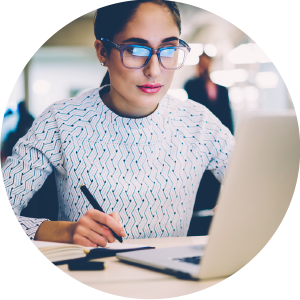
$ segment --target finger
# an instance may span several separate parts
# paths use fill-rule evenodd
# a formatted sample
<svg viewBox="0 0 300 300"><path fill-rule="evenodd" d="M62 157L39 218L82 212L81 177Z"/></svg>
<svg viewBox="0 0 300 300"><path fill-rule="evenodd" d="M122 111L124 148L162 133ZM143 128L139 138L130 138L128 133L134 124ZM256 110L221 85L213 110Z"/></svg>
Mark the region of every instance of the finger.
<svg viewBox="0 0 300 300"><path fill-rule="evenodd" d="M124 234L121 236L125 237L126 235L124 227L120 216L119 213L115 212L114 212L110 214L108 214L112 217L122 226L123 230L120 232L124 232L125 234L124 236Z"/></svg>
<svg viewBox="0 0 300 300"><path fill-rule="evenodd" d="M107 240L105 237L105 236L100 235L97 233L91 230L87 233L87 236L86 237L93 242L102 247L105 247L106 246L108 241Z"/></svg>
<svg viewBox="0 0 300 300"><path fill-rule="evenodd" d="M124 232L125 232L124 226L123 226L121 218L119 214L120 213L114 212L110 214L109 215L113 218L122 226L123 230L122 229L121 234ZM121 236L125 237L127 235L125 234L124 236L124 234Z"/></svg>
<svg viewBox="0 0 300 300"><path fill-rule="evenodd" d="M107 214L109 215L113 218L120 224L122 225L122 223L119 213L115 212L111 212L113 213Z"/></svg>
<svg viewBox="0 0 300 300"><path fill-rule="evenodd" d="M92 245L89 247L95 247L99 246L104 247L107 245L107 239L104 235L105 230L107 231L105 235L109 235L111 233L110 230L99 224L93 220L84 220L79 223L82 223L78 226L75 234L73 240L79 240L79 241L87 239ZM101 229L103 228L104 230Z"/></svg>
<svg viewBox="0 0 300 300"><path fill-rule="evenodd" d="M99 223L92 218L90 213L89 213L79 219L78 223L79 223L77 230L78 233L86 237L92 241L92 242L96 243L102 247L105 247L107 242L112 243L116 240L112 233L110 229L104 225L100 223ZM104 242L103 238L105 239L106 243Z"/></svg>
<svg viewBox="0 0 300 300"><path fill-rule="evenodd" d="M91 218L100 223L107 226L108 227L116 233L117 235L125 237L126 235L126 234L121 224L120 224L111 216L107 214L101 212L97 210L91 209L86 214L90 213L88 214L92 217Z"/></svg>
<svg viewBox="0 0 300 300"><path fill-rule="evenodd" d="M99 246L97 244L90 241L90 240L83 236L78 234L77 235L75 234L73 238L73 243L76 244L81 245L87 247L95 247Z"/></svg>

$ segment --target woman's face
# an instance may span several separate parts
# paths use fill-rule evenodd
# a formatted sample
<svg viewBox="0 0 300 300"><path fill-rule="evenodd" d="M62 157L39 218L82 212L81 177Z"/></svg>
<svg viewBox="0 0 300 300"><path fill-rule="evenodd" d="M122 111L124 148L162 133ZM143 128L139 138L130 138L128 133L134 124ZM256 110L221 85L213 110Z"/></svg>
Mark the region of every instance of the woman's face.
<svg viewBox="0 0 300 300"><path fill-rule="evenodd" d="M205 55L201 55L200 58L200 60L198 64L198 76L200 76L204 74L208 75L208 74L212 60L211 62L211 58L209 58L209 57Z"/></svg>
<svg viewBox="0 0 300 300"><path fill-rule="evenodd" d="M111 88L109 96L105 97L105 103L113 109L119 114L126 117L142 117L147 115L154 111L160 101L167 92L171 84L174 74L174 70L166 70L160 64L157 55L153 55L147 65L140 69L129 69L124 67L121 61L120 52L115 49L111 49L110 54L105 59L105 64L108 68L110 76ZM129 44L142 45L154 48L159 48L165 46L178 46L179 30L175 22L171 13L165 8L156 4L150 3L144 3L139 6L137 11L133 17L127 24L123 31L114 36L113 41L118 44ZM141 87L150 83L159 85L159 87L151 91L149 88Z"/></svg>

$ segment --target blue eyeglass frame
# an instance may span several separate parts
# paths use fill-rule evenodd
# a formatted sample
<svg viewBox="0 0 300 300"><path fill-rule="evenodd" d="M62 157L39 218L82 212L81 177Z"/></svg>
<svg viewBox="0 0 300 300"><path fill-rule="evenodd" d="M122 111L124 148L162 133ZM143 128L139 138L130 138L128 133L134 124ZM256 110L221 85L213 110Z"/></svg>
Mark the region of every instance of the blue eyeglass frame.
<svg viewBox="0 0 300 300"><path fill-rule="evenodd" d="M177 70L181 68L183 66L186 59L187 55L191 50L191 49L187 43L180 39L179 40L179 44L181 44L181 46L175 46L163 47L155 49L153 48L139 45L127 44L117 44L105 38L100 38L100 41L104 42L102 43L104 44L108 44L119 51L120 55L121 61L124 67L130 69L139 69L144 67L148 63L151 58L153 54L157 54L159 62L164 69L169 70ZM124 64L123 59L123 54L124 50L129 47L133 47L142 48L148 49L150 52L148 57L146 61L142 66L138 67L129 67ZM167 49L180 49L184 51L184 58L182 63L179 67L175 68L166 68L161 61L160 54L161 51Z"/></svg>

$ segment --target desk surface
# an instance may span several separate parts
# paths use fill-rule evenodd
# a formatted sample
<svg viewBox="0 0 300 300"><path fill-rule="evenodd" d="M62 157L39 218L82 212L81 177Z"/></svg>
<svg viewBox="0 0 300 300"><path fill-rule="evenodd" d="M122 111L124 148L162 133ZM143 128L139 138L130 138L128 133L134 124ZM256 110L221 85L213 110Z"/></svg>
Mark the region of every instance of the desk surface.
<svg viewBox="0 0 300 300"><path fill-rule="evenodd" d="M161 298L176 297L193 293L211 286L223 280L221 279L197 281L181 280L169 275L120 262L116 257L110 257L108 258L96 259L96 261L105 261L106 265L106 269L102 271L69 271L67 265L57 266L70 276L79 281L91 287L107 293L125 297L144 299L156 299ZM154 239L125 240L124 243L142 244L159 248L201 244L207 242L207 236L197 237L162 238Z"/></svg>

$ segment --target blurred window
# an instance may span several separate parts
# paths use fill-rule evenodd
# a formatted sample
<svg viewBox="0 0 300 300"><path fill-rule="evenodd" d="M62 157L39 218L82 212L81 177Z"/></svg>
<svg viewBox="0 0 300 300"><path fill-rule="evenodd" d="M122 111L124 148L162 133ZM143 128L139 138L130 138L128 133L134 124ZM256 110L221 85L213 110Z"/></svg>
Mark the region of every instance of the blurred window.
<svg viewBox="0 0 300 300"><path fill-rule="evenodd" d="M75 96L82 91L91 88L98 87L106 71L106 68L101 67L96 55L94 48L88 47L53 47L43 47L35 54L30 63L29 76L29 112L35 117L39 115L51 104L62 99Z"/></svg>

